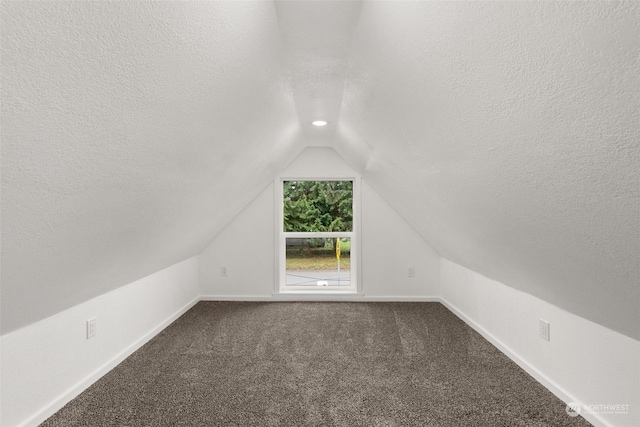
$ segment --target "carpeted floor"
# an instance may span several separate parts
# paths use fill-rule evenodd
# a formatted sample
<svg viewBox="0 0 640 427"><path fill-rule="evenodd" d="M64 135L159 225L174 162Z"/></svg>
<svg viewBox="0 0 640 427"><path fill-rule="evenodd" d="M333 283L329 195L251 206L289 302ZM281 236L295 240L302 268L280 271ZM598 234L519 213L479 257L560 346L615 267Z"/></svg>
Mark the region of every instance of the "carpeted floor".
<svg viewBox="0 0 640 427"><path fill-rule="evenodd" d="M45 422L43 426L455 426L590 426L582 417L569 417L562 402L439 303L297 303L201 302Z"/></svg>

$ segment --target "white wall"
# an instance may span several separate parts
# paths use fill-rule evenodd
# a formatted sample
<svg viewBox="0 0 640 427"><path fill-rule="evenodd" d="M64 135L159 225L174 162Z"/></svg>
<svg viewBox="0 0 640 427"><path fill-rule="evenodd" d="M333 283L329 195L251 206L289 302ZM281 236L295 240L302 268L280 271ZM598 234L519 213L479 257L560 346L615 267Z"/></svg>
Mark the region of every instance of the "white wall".
<svg viewBox="0 0 640 427"><path fill-rule="evenodd" d="M640 342L570 313L530 295L491 280L446 259L441 260L441 298L450 309L487 338L540 382L566 402L573 401L582 404L582 415L595 425L640 426ZM628 414L607 414L602 408L589 414L584 405L629 405ZM538 334L538 319L550 322L550 341L542 340Z"/></svg>
<svg viewBox="0 0 640 427"><path fill-rule="evenodd" d="M1 388L2 394L1 425L7 427L26 425L31 426L39 424L146 342L197 302L199 257L196 256L122 287L1 337ZM97 316L97 335L90 339L86 339L86 320Z"/></svg>
<svg viewBox="0 0 640 427"><path fill-rule="evenodd" d="M200 256L200 293L205 296L244 297L270 297L274 287L274 226L273 185L271 184L228 225L203 251ZM224 265L227 269L227 276L221 276L220 269Z"/></svg>
<svg viewBox="0 0 640 427"><path fill-rule="evenodd" d="M393 297L407 300L416 297L439 295L439 257L424 239L420 237L396 211L363 179L362 184L362 278L365 297ZM408 277L408 267L414 267L415 277Z"/></svg>
<svg viewBox="0 0 640 427"><path fill-rule="evenodd" d="M324 295L322 299L361 299L390 300L429 299L438 296L439 268L439 257L417 233L363 180L361 184L361 252L362 256L360 266L363 296L340 297ZM301 295L285 296L274 296L276 251L275 242L275 223L274 188L272 183L213 240L201 255L200 267L201 275L201 292L204 298L213 299L229 298L288 299L301 299ZM358 176L332 148L306 148L286 169L280 176L287 177L310 177L317 178ZM407 278L407 269L410 265L415 268L415 277ZM227 266L228 275L223 278L220 274L220 266Z"/></svg>

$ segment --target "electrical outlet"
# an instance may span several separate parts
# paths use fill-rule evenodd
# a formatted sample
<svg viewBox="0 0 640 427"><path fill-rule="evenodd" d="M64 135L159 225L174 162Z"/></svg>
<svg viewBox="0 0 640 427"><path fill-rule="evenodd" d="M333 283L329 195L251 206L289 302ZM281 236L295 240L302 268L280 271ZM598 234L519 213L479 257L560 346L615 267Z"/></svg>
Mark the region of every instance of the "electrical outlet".
<svg viewBox="0 0 640 427"><path fill-rule="evenodd" d="M95 318L88 319L86 322L86 338L89 339L93 337L97 334L97 318L93 317Z"/></svg>
<svg viewBox="0 0 640 427"><path fill-rule="evenodd" d="M539 321L539 334L541 338L547 341L550 341L550 323L545 321L541 319Z"/></svg>
<svg viewBox="0 0 640 427"><path fill-rule="evenodd" d="M408 277L414 277L415 275L415 268L413 266L409 266L411 267L408 267L407 274Z"/></svg>
<svg viewBox="0 0 640 427"><path fill-rule="evenodd" d="M228 275L228 271L226 266L222 266L221 268L220 266L220 275L222 276L226 276Z"/></svg>

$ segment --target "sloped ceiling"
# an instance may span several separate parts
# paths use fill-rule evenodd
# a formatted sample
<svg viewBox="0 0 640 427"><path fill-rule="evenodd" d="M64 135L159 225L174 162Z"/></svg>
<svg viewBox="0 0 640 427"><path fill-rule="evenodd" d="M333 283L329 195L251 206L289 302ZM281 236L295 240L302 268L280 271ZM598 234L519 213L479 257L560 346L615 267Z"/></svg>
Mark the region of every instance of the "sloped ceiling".
<svg viewBox="0 0 640 427"><path fill-rule="evenodd" d="M640 338L640 273L639 76L640 9L638 3L585 2L131 2L2 2L2 332L8 332L197 254L304 146L333 146L445 257L636 339ZM315 130L309 122L320 117L330 121L327 127Z"/></svg>
<svg viewBox="0 0 640 427"><path fill-rule="evenodd" d="M640 4L636 2L365 2L354 39L341 116L346 141L360 138L347 151L355 154L364 145L371 151L364 176L446 258L596 322L640 339Z"/></svg>
<svg viewBox="0 0 640 427"><path fill-rule="evenodd" d="M9 331L131 282L197 254L294 156L298 125L274 5L270 2L2 2L2 177L2 330Z"/></svg>

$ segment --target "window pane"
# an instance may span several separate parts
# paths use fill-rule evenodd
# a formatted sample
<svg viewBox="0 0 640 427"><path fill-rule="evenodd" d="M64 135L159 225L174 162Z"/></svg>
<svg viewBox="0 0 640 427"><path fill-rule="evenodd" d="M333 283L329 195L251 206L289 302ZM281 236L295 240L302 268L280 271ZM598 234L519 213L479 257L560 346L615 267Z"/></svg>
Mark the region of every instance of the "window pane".
<svg viewBox="0 0 640 427"><path fill-rule="evenodd" d="M351 286L350 261L350 254L351 242L349 238L286 238L286 286L307 286L311 287L324 286Z"/></svg>
<svg viewBox="0 0 640 427"><path fill-rule="evenodd" d="M353 181L285 181L283 185L283 208L284 232L351 232L353 227Z"/></svg>

